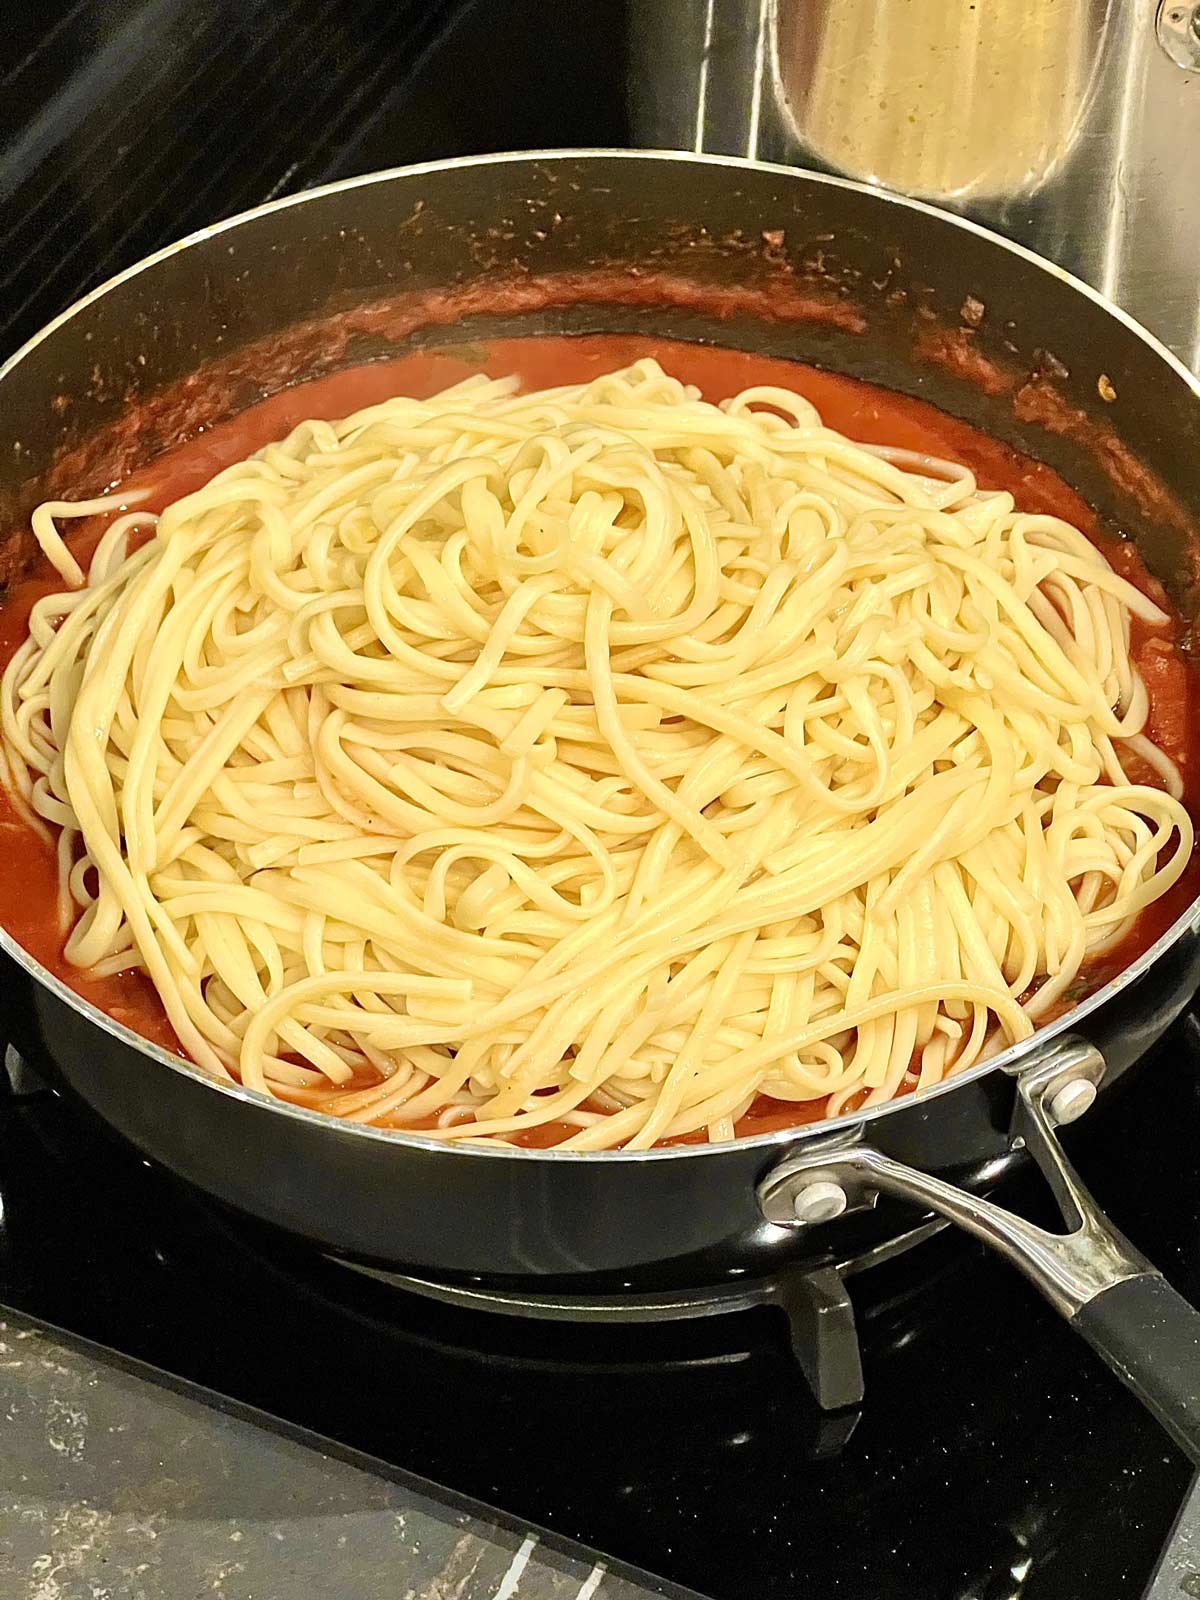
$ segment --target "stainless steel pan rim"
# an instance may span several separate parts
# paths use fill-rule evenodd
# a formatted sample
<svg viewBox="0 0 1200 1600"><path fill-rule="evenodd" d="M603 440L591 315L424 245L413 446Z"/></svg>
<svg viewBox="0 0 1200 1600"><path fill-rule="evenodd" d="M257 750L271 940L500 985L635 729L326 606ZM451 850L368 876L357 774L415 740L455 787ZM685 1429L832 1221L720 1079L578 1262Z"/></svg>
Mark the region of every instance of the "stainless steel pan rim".
<svg viewBox="0 0 1200 1600"><path fill-rule="evenodd" d="M1065 284L1103 310L1149 348L1200 399L1200 380L1150 332L1094 288L1046 259L976 223L919 200L899 196L872 185L753 159L670 151L587 149L507 152L417 164L361 175L267 203L199 230L130 266L81 298L31 338L0 367L0 381L46 338L117 286L183 250L261 217L332 194L459 168L581 160L676 162L689 166L711 166L802 177L805 183L869 195L875 200L932 217L978 237ZM108 1016L43 967L1 927L0 949L39 983L91 1024L157 1064L234 1099L337 1134L454 1156L529 1163L602 1163L606 1166L691 1159L729 1152L731 1144L678 1146L642 1151L570 1152L436 1140L414 1133L347 1122L215 1078ZM923 1105L1000 1070L1013 1070L1141 978L1190 929L1200 924L1200 897L1134 963L1064 1015L990 1059L921 1093ZM863 1128L915 1102L907 1097L836 1118L736 1140L738 1150L759 1149L765 1153Z"/></svg>
<svg viewBox="0 0 1200 1600"><path fill-rule="evenodd" d="M702 1144L661 1147L643 1151L609 1150L582 1152L433 1139L418 1133L351 1122L289 1103L233 1082L223 1083L194 1064L164 1049L94 1006L39 963L0 926L0 949L87 1021L158 1064L232 1098L332 1132L453 1155L528 1162L642 1163L690 1159L729 1151L731 1144ZM920 1104L927 1104L997 1071L1013 1071L1057 1037L1073 1032L1082 1020L1146 973L1186 930L1200 922L1199 899L1129 967L1093 995L1029 1037L966 1071L920 1093ZM867 1128L874 1122L914 1103L913 1097L904 1097L837 1117L734 1140L738 1150L759 1149L766 1153L791 1145Z"/></svg>

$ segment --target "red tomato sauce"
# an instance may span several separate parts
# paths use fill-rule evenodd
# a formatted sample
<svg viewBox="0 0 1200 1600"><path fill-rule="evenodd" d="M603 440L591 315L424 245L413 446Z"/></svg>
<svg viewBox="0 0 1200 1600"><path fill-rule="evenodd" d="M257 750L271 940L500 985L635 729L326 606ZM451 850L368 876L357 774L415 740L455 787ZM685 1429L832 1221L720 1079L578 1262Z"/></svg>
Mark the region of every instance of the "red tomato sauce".
<svg viewBox="0 0 1200 1600"><path fill-rule="evenodd" d="M1090 506L1049 467L920 400L783 359L631 335L505 339L422 352L335 373L278 393L233 419L213 426L129 478L123 487L152 490L137 508L158 511L307 418L336 419L399 394L426 397L474 373L518 376L527 390L581 381L653 354L670 374L698 386L708 401L717 402L753 385L776 385L796 391L815 404L826 424L859 442L892 445L965 463L983 487L1009 490L1023 510L1061 516L1089 535L1120 572L1162 605L1166 597L1132 545L1106 534ZM0 923L26 949L80 995L153 1041L184 1055L147 977L135 971L99 980L66 963L56 914L57 870L54 852L21 821L0 787ZM1192 817L1200 817L1200 681L1193 661L1180 647L1185 625L1176 615L1154 629L1134 621L1134 654L1150 694L1150 736L1180 764ZM1149 947L1200 893L1200 849L1177 885L1141 916L1126 940L1084 969L1089 988L1099 987ZM42 561L0 600L0 670L26 636L30 609L38 599L63 587L58 574ZM787 1103L761 1096L737 1125L739 1135L769 1132L822 1119L825 1102ZM94 518L71 533L71 548L84 566L108 519ZM574 1130L561 1123L526 1132L517 1142L533 1147L552 1147ZM697 1133L674 1142L703 1142L705 1134ZM89 483L79 493L98 493Z"/></svg>

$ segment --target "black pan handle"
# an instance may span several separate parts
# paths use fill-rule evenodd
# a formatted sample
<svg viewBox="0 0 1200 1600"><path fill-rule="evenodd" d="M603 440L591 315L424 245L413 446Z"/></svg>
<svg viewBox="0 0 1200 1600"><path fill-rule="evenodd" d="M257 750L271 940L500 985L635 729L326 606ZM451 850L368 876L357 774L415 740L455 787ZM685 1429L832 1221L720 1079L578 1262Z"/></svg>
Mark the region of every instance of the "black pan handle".
<svg viewBox="0 0 1200 1600"><path fill-rule="evenodd" d="M1200 1464L1200 1313L1158 1274L1147 1272L1114 1284L1085 1303L1070 1322L1155 1417L1192 1461Z"/></svg>
<svg viewBox="0 0 1200 1600"><path fill-rule="evenodd" d="M1193 1462L1200 1466L1200 1312L1179 1295L1107 1219L1072 1169L1054 1132L1058 1125L1074 1120L1090 1107L1106 1068L1101 1054L1084 1040L1070 1036L1052 1043L1019 1071L1011 1143L1028 1148L1054 1192L1067 1224L1067 1232L1051 1233L977 1195L903 1163L862 1142L858 1132L816 1140L769 1171L758 1187L758 1203L768 1222L803 1229L874 1204L878 1194L888 1194L935 1212L977 1237L1011 1261L1090 1344L1159 1421Z"/></svg>

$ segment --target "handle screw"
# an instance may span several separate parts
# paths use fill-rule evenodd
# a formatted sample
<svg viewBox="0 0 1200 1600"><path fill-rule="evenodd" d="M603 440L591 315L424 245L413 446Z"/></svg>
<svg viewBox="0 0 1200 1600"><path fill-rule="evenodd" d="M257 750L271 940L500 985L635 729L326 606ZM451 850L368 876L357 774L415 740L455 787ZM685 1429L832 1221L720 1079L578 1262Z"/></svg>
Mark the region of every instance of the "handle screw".
<svg viewBox="0 0 1200 1600"><path fill-rule="evenodd" d="M797 1220L805 1224L817 1224L832 1220L845 1212L848 1205L848 1197L844 1189L836 1181L818 1180L805 1185L795 1194L793 1205Z"/></svg>
<svg viewBox="0 0 1200 1600"><path fill-rule="evenodd" d="M1178 67L1190 73L1200 73L1200 5L1189 5L1180 0L1160 0L1156 25L1158 42L1166 54Z"/></svg>
<svg viewBox="0 0 1200 1600"><path fill-rule="evenodd" d="M1094 1103L1097 1095L1096 1085L1086 1079L1077 1078L1061 1086L1051 1097L1048 1109L1055 1123L1059 1125L1068 1124L1080 1118Z"/></svg>

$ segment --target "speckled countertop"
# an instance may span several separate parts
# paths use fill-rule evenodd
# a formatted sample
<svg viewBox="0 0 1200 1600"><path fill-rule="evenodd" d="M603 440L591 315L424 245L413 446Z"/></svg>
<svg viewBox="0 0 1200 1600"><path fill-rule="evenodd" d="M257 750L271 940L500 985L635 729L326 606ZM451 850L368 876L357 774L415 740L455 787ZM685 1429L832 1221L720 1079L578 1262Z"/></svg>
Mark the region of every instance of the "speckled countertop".
<svg viewBox="0 0 1200 1600"><path fill-rule="evenodd" d="M685 1597L685 1591L609 1565L590 1552L496 1520L485 1508L464 1502L259 1416L0 1308L0 1595L7 1600L373 1600L647 1600L651 1596Z"/></svg>

